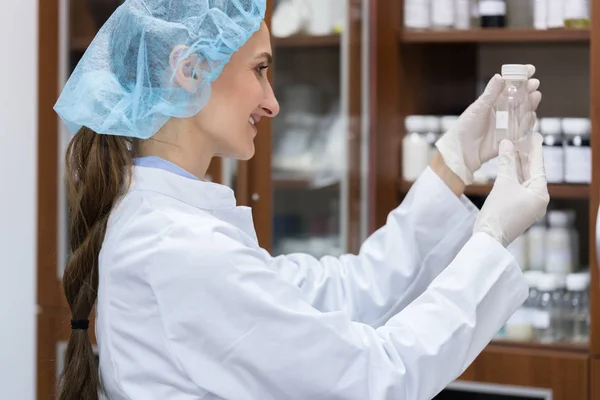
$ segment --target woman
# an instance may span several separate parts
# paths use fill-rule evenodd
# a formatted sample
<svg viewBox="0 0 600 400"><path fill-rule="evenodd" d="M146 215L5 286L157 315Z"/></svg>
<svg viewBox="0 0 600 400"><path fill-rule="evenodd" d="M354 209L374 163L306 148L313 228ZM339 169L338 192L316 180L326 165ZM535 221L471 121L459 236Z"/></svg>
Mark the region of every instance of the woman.
<svg viewBox="0 0 600 400"><path fill-rule="evenodd" d="M359 254L318 260L302 253L273 258L258 246L249 208L237 207L231 189L201 180L213 155L248 159L254 155L255 122L278 115L279 107L265 72L271 60L269 33L264 23L265 0L182 1L127 0L105 25L70 78L55 108L65 122L76 132L66 156L70 189L72 255L64 275L64 288L72 313L72 329L60 399L96 399L100 387L112 399L430 399L463 371L527 296L527 288L516 262L504 248L545 213L548 200L539 133L522 143L518 153L507 140L500 145L500 176L480 213L461 193L483 162L498 155L491 107L502 89L502 80L496 75L482 96L468 108L457 123L438 143L439 152L400 206L390 213L387 224L365 241ZM89 315L96 301L96 334L100 352L99 375L95 365L87 331ZM537 107L541 97L538 80L529 80L530 98Z"/></svg>

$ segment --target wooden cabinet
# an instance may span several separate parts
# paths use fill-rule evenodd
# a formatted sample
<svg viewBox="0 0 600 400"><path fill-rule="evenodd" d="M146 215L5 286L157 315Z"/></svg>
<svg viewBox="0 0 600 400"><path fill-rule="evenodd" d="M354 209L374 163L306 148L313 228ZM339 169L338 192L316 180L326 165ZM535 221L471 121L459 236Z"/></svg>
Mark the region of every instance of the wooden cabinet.
<svg viewBox="0 0 600 400"><path fill-rule="evenodd" d="M488 347L460 378L461 381L468 381L508 385L529 388L548 389L552 391L552 400L584 400L588 398L590 380L589 375L589 357L586 350L570 351L555 350L550 347L517 346L493 344Z"/></svg>

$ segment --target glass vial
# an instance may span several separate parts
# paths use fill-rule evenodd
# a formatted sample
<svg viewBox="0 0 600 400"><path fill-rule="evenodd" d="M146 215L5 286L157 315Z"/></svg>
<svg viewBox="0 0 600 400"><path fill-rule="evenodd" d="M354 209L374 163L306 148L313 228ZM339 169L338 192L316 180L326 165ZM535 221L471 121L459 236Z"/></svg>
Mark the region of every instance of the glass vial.
<svg viewBox="0 0 600 400"><path fill-rule="evenodd" d="M446 29L453 28L454 24L454 0L431 0L431 9L432 27L436 29Z"/></svg>
<svg viewBox="0 0 600 400"><path fill-rule="evenodd" d="M480 22L482 28L502 28L506 26L506 10L507 12L506 2L503 0L480 0L479 6Z"/></svg>
<svg viewBox="0 0 600 400"><path fill-rule="evenodd" d="M431 27L430 10L430 0L404 0L404 25L406 29L427 29Z"/></svg>
<svg viewBox="0 0 600 400"><path fill-rule="evenodd" d="M528 70L527 65L513 64L502 65L502 77L504 81L504 89L497 102L496 107L496 124L497 140L507 139L515 142L531 133L535 120L531 105L529 99L529 94L527 90Z"/></svg>
<svg viewBox="0 0 600 400"><path fill-rule="evenodd" d="M536 340L542 343L551 343L561 339L557 327L557 306L555 303L553 295L557 288L556 278L551 274L545 274L539 277L538 286L539 298L535 312L534 325L534 336Z"/></svg>
<svg viewBox="0 0 600 400"><path fill-rule="evenodd" d="M564 20L565 0L547 0L547 18L548 28L564 28ZM567 0L567 2L574 1L572 0Z"/></svg>
<svg viewBox="0 0 600 400"><path fill-rule="evenodd" d="M540 121L540 129L544 139L543 148L543 152L546 176L548 183L563 183L565 178L565 168L564 163L565 153L563 145L564 142L562 132L561 120L558 118L542 118Z"/></svg>
<svg viewBox="0 0 600 400"><path fill-rule="evenodd" d="M586 29L590 28L590 7L589 0L570 0L565 3L564 27L572 29Z"/></svg>
<svg viewBox="0 0 600 400"><path fill-rule="evenodd" d="M589 298L588 294L589 278L587 274L570 274L566 279L567 292L564 298L565 321L566 335L566 340L577 342L587 342L589 339Z"/></svg>

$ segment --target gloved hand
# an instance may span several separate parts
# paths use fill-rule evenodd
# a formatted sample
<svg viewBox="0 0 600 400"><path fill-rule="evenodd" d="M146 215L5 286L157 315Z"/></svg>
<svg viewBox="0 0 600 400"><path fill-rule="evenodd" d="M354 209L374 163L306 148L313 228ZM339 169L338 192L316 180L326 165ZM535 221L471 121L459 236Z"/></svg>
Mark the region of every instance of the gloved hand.
<svg viewBox="0 0 600 400"><path fill-rule="evenodd" d="M542 136L538 133L534 133L515 145L510 140L504 140L500 143L499 168L498 175L492 190L485 202L476 221L474 231L487 233L506 247L539 219L545 215L549 199L543 161L542 146ZM518 169L520 163L524 181L520 183Z"/></svg>
<svg viewBox="0 0 600 400"><path fill-rule="evenodd" d="M497 73L490 81L481 96L464 111L452 128L448 130L436 144L439 151L448 167L467 185L473 184L473 173L480 169L483 163L497 156L499 143L496 134L496 118L494 107L504 88L503 78ZM531 107L529 115L521 114L520 118L528 117L532 126L535 119L535 112L541 100L541 93L537 90L540 84L539 80L531 78L535 72L535 67L528 64L529 78L527 85Z"/></svg>

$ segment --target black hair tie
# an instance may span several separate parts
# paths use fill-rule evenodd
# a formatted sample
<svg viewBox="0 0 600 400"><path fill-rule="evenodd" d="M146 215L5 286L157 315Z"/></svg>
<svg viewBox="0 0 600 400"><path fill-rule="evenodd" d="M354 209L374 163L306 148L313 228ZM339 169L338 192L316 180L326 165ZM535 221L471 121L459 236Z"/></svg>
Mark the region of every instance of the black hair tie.
<svg viewBox="0 0 600 400"><path fill-rule="evenodd" d="M87 319L83 320L71 320L71 329L76 330L76 329L87 330L89 326L89 320Z"/></svg>

